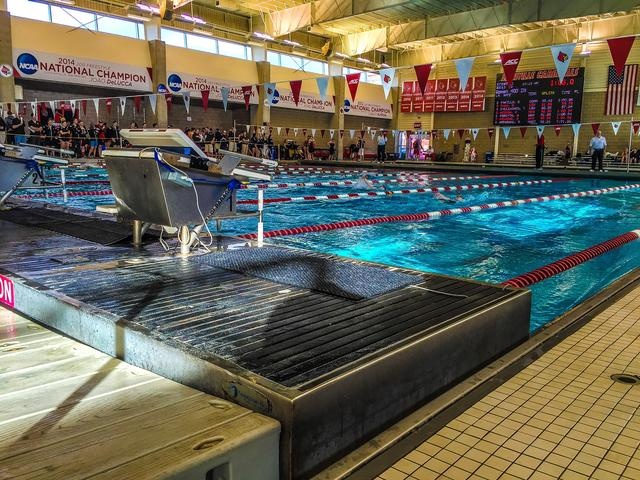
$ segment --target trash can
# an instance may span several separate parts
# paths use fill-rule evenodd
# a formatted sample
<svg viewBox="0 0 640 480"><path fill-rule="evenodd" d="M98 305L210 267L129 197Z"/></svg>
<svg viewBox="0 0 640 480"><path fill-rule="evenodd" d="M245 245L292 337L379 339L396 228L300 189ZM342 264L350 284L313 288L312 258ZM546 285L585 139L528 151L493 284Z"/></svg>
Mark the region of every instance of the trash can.
<svg viewBox="0 0 640 480"><path fill-rule="evenodd" d="M485 152L485 163L493 163L494 156L494 152Z"/></svg>

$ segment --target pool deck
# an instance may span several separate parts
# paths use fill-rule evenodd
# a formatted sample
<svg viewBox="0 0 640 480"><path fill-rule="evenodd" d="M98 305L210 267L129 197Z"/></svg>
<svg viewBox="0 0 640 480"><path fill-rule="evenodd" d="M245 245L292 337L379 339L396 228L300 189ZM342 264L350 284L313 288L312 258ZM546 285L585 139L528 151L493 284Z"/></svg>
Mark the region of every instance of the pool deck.
<svg viewBox="0 0 640 480"><path fill-rule="evenodd" d="M282 426L281 447L281 478L306 478L416 408L426 400L525 340L528 335L530 293L471 281L382 266L378 270L415 276L415 283L367 298L357 299L281 283L212 266L206 258L247 247L247 241L218 237L212 253L186 258L163 253L156 240L139 250L124 244L108 246L76 237L86 235L97 242L109 234L122 235L113 222L44 209L41 205L0 213L0 272L15 282L16 309L101 351L158 374L234 402L279 420ZM314 253L310 264L326 259L338 264L371 268L371 264ZM381 385L385 385L385 395L379 395Z"/></svg>
<svg viewBox="0 0 640 480"><path fill-rule="evenodd" d="M232 470L236 478L278 478L277 454L280 428L278 422L232 403L195 390L106 355L0 307L0 479L22 478L55 480L108 479L206 479L208 472L220 474Z"/></svg>
<svg viewBox="0 0 640 480"><path fill-rule="evenodd" d="M609 376L616 374L640 375L640 286L637 286L535 361L452 420L431 437L379 475L376 480L479 479L598 479L602 480L619 479L638 480L640 475L640 386L614 382Z"/></svg>

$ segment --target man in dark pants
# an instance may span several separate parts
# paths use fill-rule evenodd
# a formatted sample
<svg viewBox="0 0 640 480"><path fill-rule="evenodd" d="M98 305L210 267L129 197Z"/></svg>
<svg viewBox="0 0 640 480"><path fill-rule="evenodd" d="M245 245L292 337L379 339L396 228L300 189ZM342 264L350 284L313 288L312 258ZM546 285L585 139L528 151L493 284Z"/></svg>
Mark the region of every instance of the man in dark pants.
<svg viewBox="0 0 640 480"><path fill-rule="evenodd" d="M603 172L603 162L604 152L607 145L606 139L602 135L600 130L598 130L595 136L591 140L590 145L592 149L592 166L590 171L596 170L596 160L598 163L598 170Z"/></svg>
<svg viewBox="0 0 640 480"><path fill-rule="evenodd" d="M544 156L545 148L545 141L544 136L542 133L538 138L536 145L536 169L542 169L543 165Z"/></svg>

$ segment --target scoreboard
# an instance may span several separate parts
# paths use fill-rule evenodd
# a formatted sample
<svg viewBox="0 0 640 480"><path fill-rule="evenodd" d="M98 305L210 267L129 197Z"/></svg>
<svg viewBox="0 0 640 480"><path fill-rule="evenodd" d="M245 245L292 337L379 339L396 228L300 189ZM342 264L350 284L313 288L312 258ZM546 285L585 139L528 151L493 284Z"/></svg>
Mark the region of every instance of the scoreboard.
<svg viewBox="0 0 640 480"><path fill-rule="evenodd" d="M561 83L555 69L523 72L516 73L511 88L504 80L501 74L497 76L494 116L494 125L507 126L548 125L554 125L580 123L584 81L584 68L569 68Z"/></svg>

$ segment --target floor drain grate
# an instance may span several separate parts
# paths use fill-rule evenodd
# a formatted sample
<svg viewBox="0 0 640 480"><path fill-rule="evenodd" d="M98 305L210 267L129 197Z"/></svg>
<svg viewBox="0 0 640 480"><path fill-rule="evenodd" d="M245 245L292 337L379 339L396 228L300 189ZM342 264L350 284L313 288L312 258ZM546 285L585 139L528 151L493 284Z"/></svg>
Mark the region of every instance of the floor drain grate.
<svg viewBox="0 0 640 480"><path fill-rule="evenodd" d="M640 376L636 375L626 374L613 374L610 378L614 381L628 385L635 385L640 384Z"/></svg>

